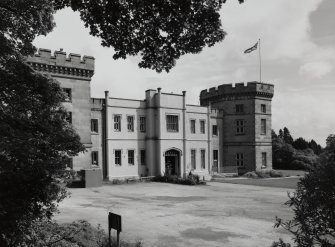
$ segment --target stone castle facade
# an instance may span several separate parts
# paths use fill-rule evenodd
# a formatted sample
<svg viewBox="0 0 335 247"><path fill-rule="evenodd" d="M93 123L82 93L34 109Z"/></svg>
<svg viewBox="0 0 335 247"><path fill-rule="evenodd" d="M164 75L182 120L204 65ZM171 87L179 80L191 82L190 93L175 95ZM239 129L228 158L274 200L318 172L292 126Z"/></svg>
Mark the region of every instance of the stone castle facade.
<svg viewBox="0 0 335 247"><path fill-rule="evenodd" d="M146 90L144 100L124 99L112 97L112 93L105 91L105 98L90 98L90 85L94 70L94 58L71 53L67 56L64 51L56 51L52 55L50 50L40 48L38 54L27 58L27 62L36 70L49 75L58 80L67 97L64 106L70 113L70 120L88 151L72 158L71 167L76 170L102 168L102 178L110 180L116 179L133 178L170 174L184 177L190 172L207 179L214 173L242 173L259 169L272 169L271 118L271 102L274 91L273 85L256 82L231 84L226 84L207 90L203 90L200 95L200 105L192 105L186 104L186 90L179 94L163 93L161 88Z"/></svg>

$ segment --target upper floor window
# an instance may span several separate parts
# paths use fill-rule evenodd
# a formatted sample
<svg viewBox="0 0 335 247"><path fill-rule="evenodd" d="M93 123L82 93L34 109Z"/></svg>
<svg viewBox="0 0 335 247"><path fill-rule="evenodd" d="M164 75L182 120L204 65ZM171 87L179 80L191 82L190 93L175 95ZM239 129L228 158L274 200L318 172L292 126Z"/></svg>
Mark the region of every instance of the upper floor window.
<svg viewBox="0 0 335 247"><path fill-rule="evenodd" d="M213 125L212 128L212 134L213 136L217 136L218 134L218 130L217 125Z"/></svg>
<svg viewBox="0 0 335 247"><path fill-rule="evenodd" d="M266 113L266 105L265 104L261 104L261 111L262 113Z"/></svg>
<svg viewBox="0 0 335 247"><path fill-rule="evenodd" d="M191 133L195 133L195 125L196 121L194 120L190 120L190 123Z"/></svg>
<svg viewBox="0 0 335 247"><path fill-rule="evenodd" d="M134 130L134 116L127 116L127 128L129 132L133 132Z"/></svg>
<svg viewBox="0 0 335 247"><path fill-rule="evenodd" d="M146 118L144 116L140 116L140 132L146 132Z"/></svg>
<svg viewBox="0 0 335 247"><path fill-rule="evenodd" d="M114 151L115 159L115 165L117 165L121 166L121 150L116 150Z"/></svg>
<svg viewBox="0 0 335 247"><path fill-rule="evenodd" d="M178 132L179 130L178 115L166 115L167 131L170 132Z"/></svg>
<svg viewBox="0 0 335 247"><path fill-rule="evenodd" d="M128 164L130 165L134 165L134 150L128 150Z"/></svg>
<svg viewBox="0 0 335 247"><path fill-rule="evenodd" d="M71 102L72 100L72 92L71 88L62 88L63 93L65 94L65 98L64 101L67 102Z"/></svg>
<svg viewBox="0 0 335 247"><path fill-rule="evenodd" d="M92 151L91 153L92 165L94 165L98 166L99 165L98 152L99 151Z"/></svg>
<svg viewBox="0 0 335 247"><path fill-rule="evenodd" d="M98 133L98 119L91 119L91 132Z"/></svg>
<svg viewBox="0 0 335 247"><path fill-rule="evenodd" d="M243 167L244 165L244 154L242 153L236 153L236 166L239 167Z"/></svg>
<svg viewBox="0 0 335 247"><path fill-rule="evenodd" d="M244 120L236 120L236 134L241 134L245 133L245 131Z"/></svg>
<svg viewBox="0 0 335 247"><path fill-rule="evenodd" d="M236 113L243 113L244 111L244 105L242 104L237 104L236 106L235 104L235 109Z"/></svg>
<svg viewBox="0 0 335 247"><path fill-rule="evenodd" d="M204 134L205 132L205 120L200 120L200 133Z"/></svg>
<svg viewBox="0 0 335 247"><path fill-rule="evenodd" d="M114 131L121 131L121 115L114 115Z"/></svg>
<svg viewBox="0 0 335 247"><path fill-rule="evenodd" d="M196 169L196 151L195 149L191 149L191 169L194 170Z"/></svg>
<svg viewBox="0 0 335 247"><path fill-rule="evenodd" d="M206 164L205 160L205 156L206 156L205 154L206 150L204 149L202 150L201 151L201 169L205 169L205 162Z"/></svg>
<svg viewBox="0 0 335 247"><path fill-rule="evenodd" d="M145 165L146 161L145 163L145 154L146 156L145 151L144 149L140 151L140 161L141 165Z"/></svg>
<svg viewBox="0 0 335 247"><path fill-rule="evenodd" d="M266 119L261 119L261 134L264 135L266 134Z"/></svg>

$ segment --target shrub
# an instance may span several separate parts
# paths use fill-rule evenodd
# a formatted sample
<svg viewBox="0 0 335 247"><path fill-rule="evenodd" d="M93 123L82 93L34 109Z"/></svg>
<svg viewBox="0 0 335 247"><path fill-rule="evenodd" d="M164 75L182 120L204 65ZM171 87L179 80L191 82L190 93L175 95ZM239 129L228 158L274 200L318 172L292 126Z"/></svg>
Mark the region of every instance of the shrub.
<svg viewBox="0 0 335 247"><path fill-rule="evenodd" d="M162 182L178 184L187 185L204 185L207 183L204 181L200 181L200 179L198 175L192 174L191 173L185 178L181 178L175 175L171 175L159 176L154 177L151 181L156 182Z"/></svg>
<svg viewBox="0 0 335 247"><path fill-rule="evenodd" d="M248 172L243 175L243 177L252 178L256 179L261 178L279 177L283 177L283 174L281 172L274 170L258 170L256 171Z"/></svg>
<svg viewBox="0 0 335 247"><path fill-rule="evenodd" d="M258 178L258 174L257 176L256 172L252 171L253 172L248 172L244 174L243 173L243 177L252 178Z"/></svg>
<svg viewBox="0 0 335 247"><path fill-rule="evenodd" d="M275 170L270 170L270 176L273 177L283 177L283 173Z"/></svg>

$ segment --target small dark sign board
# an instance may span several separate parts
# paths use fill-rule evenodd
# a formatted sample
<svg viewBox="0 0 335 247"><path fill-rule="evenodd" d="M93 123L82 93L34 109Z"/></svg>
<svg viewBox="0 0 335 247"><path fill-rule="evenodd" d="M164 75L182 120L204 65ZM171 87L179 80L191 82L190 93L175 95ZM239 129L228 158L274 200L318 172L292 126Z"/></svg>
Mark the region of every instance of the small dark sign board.
<svg viewBox="0 0 335 247"><path fill-rule="evenodd" d="M121 215L119 215L109 212L108 220L109 230L114 229L119 232L123 231L122 230L121 221Z"/></svg>

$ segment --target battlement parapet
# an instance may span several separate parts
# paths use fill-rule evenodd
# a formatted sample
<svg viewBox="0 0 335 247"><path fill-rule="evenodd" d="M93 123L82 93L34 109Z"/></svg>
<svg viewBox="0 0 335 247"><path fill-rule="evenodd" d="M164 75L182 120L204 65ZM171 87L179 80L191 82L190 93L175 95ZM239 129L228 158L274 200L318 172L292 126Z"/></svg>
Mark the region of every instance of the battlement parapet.
<svg viewBox="0 0 335 247"><path fill-rule="evenodd" d="M202 90L200 94L200 99L202 103L204 103L209 100L217 100L225 98L233 97L238 96L236 97L243 96L258 96L268 98L272 98L274 93L274 85L257 82L248 82L246 86L243 82L241 83L236 83L234 87L232 84L223 84L217 87L213 87L208 90Z"/></svg>
<svg viewBox="0 0 335 247"><path fill-rule="evenodd" d="M62 49L59 51L55 51L53 56L50 51L52 50L40 48L37 54L27 57L27 63L32 66L33 70L54 74L59 74L73 76L78 77L91 78L94 73L94 64L95 60L94 57L84 55L81 59L81 55L73 53L71 53L67 56L66 52L63 52Z"/></svg>

